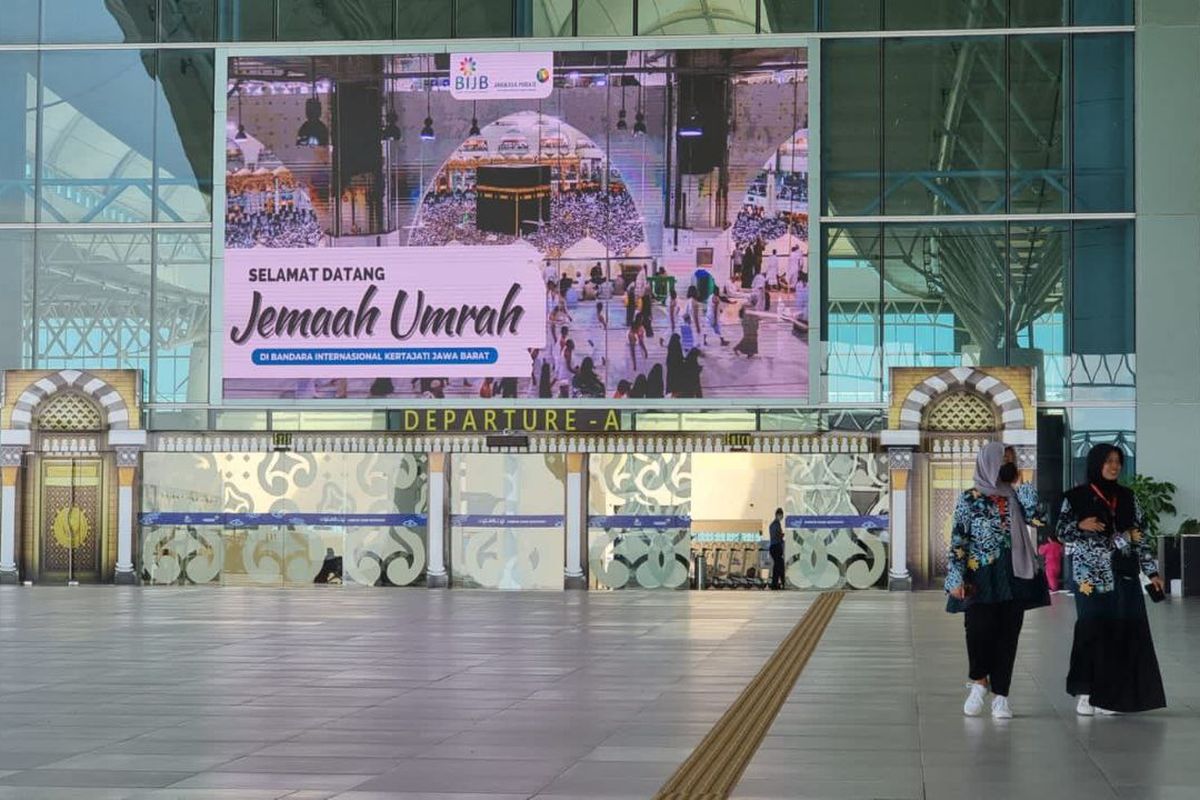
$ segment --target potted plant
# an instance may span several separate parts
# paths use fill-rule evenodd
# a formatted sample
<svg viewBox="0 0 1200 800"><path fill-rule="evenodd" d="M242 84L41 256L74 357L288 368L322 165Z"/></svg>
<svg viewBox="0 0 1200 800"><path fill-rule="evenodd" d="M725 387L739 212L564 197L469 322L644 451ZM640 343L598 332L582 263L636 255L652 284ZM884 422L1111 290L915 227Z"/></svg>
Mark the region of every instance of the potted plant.
<svg viewBox="0 0 1200 800"><path fill-rule="evenodd" d="M1145 521L1144 534L1152 551L1157 553L1164 582L1169 589L1171 579L1180 577L1179 543L1177 537L1162 531L1162 516L1176 515L1177 511L1173 503L1176 487L1173 483L1157 480L1149 476L1138 474L1122 481L1133 493L1141 509ZM1172 562L1175 567L1172 574Z"/></svg>

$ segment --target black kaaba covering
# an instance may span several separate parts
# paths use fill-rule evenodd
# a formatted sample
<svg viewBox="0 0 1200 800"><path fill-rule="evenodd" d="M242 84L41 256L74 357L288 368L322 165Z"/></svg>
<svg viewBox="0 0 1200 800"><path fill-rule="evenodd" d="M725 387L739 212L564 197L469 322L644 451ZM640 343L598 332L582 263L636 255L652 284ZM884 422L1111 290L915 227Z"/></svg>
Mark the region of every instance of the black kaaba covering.
<svg viewBox="0 0 1200 800"><path fill-rule="evenodd" d="M477 198L476 216L478 230L514 236L519 235L522 229L530 230L536 228L536 223L550 221L550 168L546 166L491 166L478 168L476 187Z"/></svg>

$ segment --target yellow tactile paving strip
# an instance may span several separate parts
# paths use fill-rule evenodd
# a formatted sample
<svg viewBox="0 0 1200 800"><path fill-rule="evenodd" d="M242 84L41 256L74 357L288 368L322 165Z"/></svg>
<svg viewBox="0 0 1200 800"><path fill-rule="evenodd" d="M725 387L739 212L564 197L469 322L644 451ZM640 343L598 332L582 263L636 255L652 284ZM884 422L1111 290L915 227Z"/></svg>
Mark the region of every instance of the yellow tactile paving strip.
<svg viewBox="0 0 1200 800"><path fill-rule="evenodd" d="M723 800L729 796L738 783L821 638L842 599L843 592L828 592L820 595L762 668L711 730L655 796L655 800Z"/></svg>

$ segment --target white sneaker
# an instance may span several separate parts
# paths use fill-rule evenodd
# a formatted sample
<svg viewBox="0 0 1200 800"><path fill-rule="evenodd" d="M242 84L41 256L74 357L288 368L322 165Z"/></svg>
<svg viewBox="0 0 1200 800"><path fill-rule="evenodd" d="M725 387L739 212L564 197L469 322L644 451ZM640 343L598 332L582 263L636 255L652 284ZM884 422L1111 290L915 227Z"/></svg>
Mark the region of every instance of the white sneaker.
<svg viewBox="0 0 1200 800"><path fill-rule="evenodd" d="M992 715L994 719L1012 719L1013 715L1006 696L1000 696L998 695L993 698L992 705Z"/></svg>
<svg viewBox="0 0 1200 800"><path fill-rule="evenodd" d="M1086 694L1080 694L1078 698L1076 709L1077 716L1092 716L1096 713L1096 709L1090 704L1090 696Z"/></svg>
<svg viewBox="0 0 1200 800"><path fill-rule="evenodd" d="M988 687L985 685L972 682L967 685L970 690L963 707L963 712L965 716L975 717L981 715L983 711L985 701L989 692Z"/></svg>
<svg viewBox="0 0 1200 800"><path fill-rule="evenodd" d="M1118 716L1122 713L1098 707L1093 707L1096 715L1105 716Z"/></svg>

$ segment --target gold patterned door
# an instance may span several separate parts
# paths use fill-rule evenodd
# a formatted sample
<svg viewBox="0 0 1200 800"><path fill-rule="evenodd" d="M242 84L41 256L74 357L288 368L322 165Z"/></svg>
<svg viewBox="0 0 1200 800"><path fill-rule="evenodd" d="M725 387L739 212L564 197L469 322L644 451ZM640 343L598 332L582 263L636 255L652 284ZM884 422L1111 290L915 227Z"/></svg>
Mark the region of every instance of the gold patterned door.
<svg viewBox="0 0 1200 800"><path fill-rule="evenodd" d="M923 528L927 533L922 542L924 551L916 563L922 574L915 576L919 584L931 589L942 586L947 570L947 557L955 507L961 494L972 484L976 446L973 441L941 439L942 451L925 454L923 458L922 480L925 486L925 500L922 516Z"/></svg>
<svg viewBox="0 0 1200 800"><path fill-rule="evenodd" d="M42 583L72 582L95 583L103 581L105 570L105 544L104 463L100 457L66 459L44 459L40 461L39 499L36 517L37 534L36 571Z"/></svg>
<svg viewBox="0 0 1200 800"><path fill-rule="evenodd" d="M925 487L922 519L925 535L922 540L924 552L917 563L923 574L915 577L929 589L942 586L947 570L947 557L955 507L962 493L973 484L975 457L981 447L996 436L1000 423L996 408L984 397L972 391L959 391L946 394L929 407L922 422L924 437L922 479Z"/></svg>

